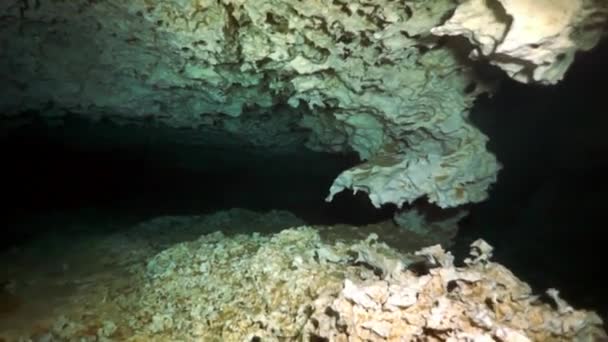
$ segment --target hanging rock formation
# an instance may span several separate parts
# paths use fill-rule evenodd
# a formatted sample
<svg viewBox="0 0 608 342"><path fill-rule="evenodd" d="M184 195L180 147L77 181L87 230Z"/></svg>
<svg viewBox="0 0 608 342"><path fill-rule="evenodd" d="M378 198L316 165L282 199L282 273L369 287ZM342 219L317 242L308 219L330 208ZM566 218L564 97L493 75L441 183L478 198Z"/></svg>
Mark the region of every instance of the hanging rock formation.
<svg viewBox="0 0 608 342"><path fill-rule="evenodd" d="M337 176L327 200L344 189L367 192L374 206L390 203L402 204L426 196L429 201L444 208L484 200L500 168L494 156L485 149L487 138L467 121L468 112L476 96L492 88L477 75L466 55L468 47L442 35L465 34L479 49L516 78L521 79L517 63L501 64L499 56L510 53L524 62L540 64L531 80L557 80L569 63L560 62L558 70L544 64L566 53L568 62L577 42L568 39L568 33L588 20L599 20L587 2L567 6L565 1L532 3L552 9L541 13L564 13L555 24L540 33L560 38L545 44L543 36L521 42L522 32L535 31L528 20L521 28L517 19L507 28L476 0L458 4L452 0L422 1L360 0L356 1L286 0L172 0L94 1L8 0L0 3L0 66L4 96L0 102L0 116L15 116L33 110L59 119L68 113L123 123L158 122L178 127L199 128L203 137L209 132L226 131L250 145L272 148L305 143L311 149L334 152L355 150L365 162ZM502 6L510 18L528 15L520 5L529 1L505 1L488 1ZM539 54L520 56L519 44L540 44ZM585 49L598 41L582 34ZM478 10L485 15L471 25L469 15L476 15Z"/></svg>
<svg viewBox="0 0 608 342"><path fill-rule="evenodd" d="M608 14L608 2L595 0L469 0L461 4L451 18L443 25L431 30L435 35L462 35L478 47L470 53L472 58L486 57L493 64L504 70L511 78L524 83L533 83L554 84L562 80L565 73L574 60L575 54L578 50L588 50L596 46L604 31Z"/></svg>

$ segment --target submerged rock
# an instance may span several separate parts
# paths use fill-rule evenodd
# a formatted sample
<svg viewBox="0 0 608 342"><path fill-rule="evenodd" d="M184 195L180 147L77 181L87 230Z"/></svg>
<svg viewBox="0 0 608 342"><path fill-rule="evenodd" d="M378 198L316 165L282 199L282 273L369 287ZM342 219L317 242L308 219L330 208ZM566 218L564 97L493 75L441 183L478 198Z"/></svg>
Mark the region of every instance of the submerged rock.
<svg viewBox="0 0 608 342"><path fill-rule="evenodd" d="M226 235L220 231L205 234L194 240L177 243L126 267L120 279L106 278L104 282L83 283L88 290L76 299L83 307L66 309L42 335L68 341L109 340L134 341L306 341L324 339L331 341L584 341L603 336L602 321L595 313L571 308L553 288L548 291L549 303L545 302L505 267L491 261L491 247L481 239L471 244L472 255L463 267L454 266L452 255L437 245L408 253L395 250L379 240L374 233L366 240L353 241L347 237L330 243L323 241L317 229L301 225L267 235L257 233ZM202 219L190 220L152 220L150 228L172 222L201 223ZM414 272L413 266L425 257L430 265L426 272ZM206 222L218 222L219 215L214 215Z"/></svg>

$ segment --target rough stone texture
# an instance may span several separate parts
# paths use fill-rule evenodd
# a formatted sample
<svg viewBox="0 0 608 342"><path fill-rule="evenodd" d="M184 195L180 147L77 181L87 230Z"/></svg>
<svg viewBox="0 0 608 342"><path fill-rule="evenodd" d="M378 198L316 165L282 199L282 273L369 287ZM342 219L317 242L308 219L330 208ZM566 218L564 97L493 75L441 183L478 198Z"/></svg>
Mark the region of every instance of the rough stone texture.
<svg viewBox="0 0 608 342"><path fill-rule="evenodd" d="M5 95L0 103L0 113L8 116L32 109L57 118L69 113L124 122L157 121L180 127L215 127L232 133L253 136L250 143L265 146L280 145L290 133L308 129L307 146L326 151L356 150L366 163L341 174L331 188L329 198L346 188L368 192L374 205L409 202L423 196L443 207L483 200L499 169L495 157L485 150L486 137L467 122L467 113L475 96L486 90L484 83L475 84L475 75L451 46L438 44L438 38L430 34L430 28L439 25L456 5L453 1L441 0L430 3L417 1L292 1L288 0L158 1L142 0L126 1L26 1L8 0L0 3L0 64L3 76L0 84ZM283 103L296 108L291 112L274 110Z"/></svg>
<svg viewBox="0 0 608 342"><path fill-rule="evenodd" d="M0 321L0 339L8 341L295 341L315 341L322 337L335 341L594 341L606 336L596 313L574 309L552 289L546 294L555 303L543 303L526 284L501 265L491 261L492 247L480 239L472 244L472 253L463 267L454 267L454 257L437 244L416 251L399 251L382 242L383 237L371 233L366 240L352 239L352 235L345 235L342 241L326 242L314 227L301 226L280 230L300 221L288 212L270 212L263 215L241 210L233 210L200 217L161 217L138 225L125 231L75 238L71 233L62 250L54 248L56 255L41 252L37 243L21 251L0 254L0 260L14 260L5 271L11 273L9 290L16 296L26 296L24 307L42 301L48 306L43 312L20 311L21 320Z"/></svg>
<svg viewBox="0 0 608 342"><path fill-rule="evenodd" d="M0 112L4 117L30 111L40 111L56 120L67 113L128 123L159 122L178 127L199 128L202 136L212 135L218 130L241 136L245 144L267 148L307 144L311 149L336 152L354 149L365 162L337 176L327 200L344 189L367 192L375 207L389 202L402 205L423 197L443 208L484 200L499 168L494 156L485 149L486 137L468 122L467 115L475 97L491 88L474 73L457 40L441 39L438 35L464 35L481 48L473 52L488 57L517 80L553 83L561 79L576 50L594 46L602 29L601 24L608 12L606 3L592 0L529 1L519 0L466 1L459 6L452 0L416 1L225 0L44 1L10 0L0 2L0 86L3 90ZM446 24L444 19L457 10Z"/></svg>
<svg viewBox="0 0 608 342"><path fill-rule="evenodd" d="M607 337L601 327L602 321L595 313L575 310L559 297L559 292L553 288L546 291L556 308L542 301L531 291L530 287L501 265L490 261L492 248L481 239L472 244L472 258L466 259L466 267L454 267L452 256L438 245L427 247L415 253L426 257L433 266L427 274L417 274L409 270L392 273L388 278L367 277L363 274L354 281L348 274L339 293L326 293L314 301L314 311L305 328L306 336L326 339L332 341L495 341L514 342L537 341L594 341Z"/></svg>
<svg viewBox="0 0 608 342"><path fill-rule="evenodd" d="M605 32L605 27L608 17L608 2L598 0L467 0L458 7L452 17L443 25L432 29L433 33L439 35L462 35L477 47L471 54L472 58L486 57L493 64L506 71L511 78L524 83L534 83L555 84L561 80L574 59L575 53L579 50L588 50L594 47Z"/></svg>
<svg viewBox="0 0 608 342"><path fill-rule="evenodd" d="M310 281L301 281L313 274L335 278L335 292L341 287L339 275L347 261L357 256L387 274L400 264L401 254L439 243L443 246L451 246L449 237L442 237L440 232L423 236L398 228L390 220L367 226L335 225L301 229L295 233L277 234L285 228L301 226L304 222L289 212L273 211L261 213L240 209L233 209L202 216L161 216L132 225L115 220L96 223L74 221L71 217L68 230L63 222L58 230L45 220L47 233L21 246L0 252L0 295L0 341L105 341L187 341L197 340L197 327L204 329L202 341L233 341L218 334L243 334L244 330L236 331L219 318L210 325L196 318L196 305L201 304L203 309L233 315L238 319L250 317L243 305L260 312L271 312L279 307L273 317L290 323L292 311L284 311L283 298L292 306L306 301L311 295L304 292L318 287L328 288L332 282L320 278ZM155 316L154 331L171 311L176 312L172 319L175 325L162 332L152 333L147 329ZM241 293L233 301L225 297L216 297L219 288L225 293ZM258 299L275 298L269 306L259 304ZM195 253L184 246L200 246L202 253ZM354 271L373 272L363 266L352 266ZM286 323L275 335L293 329ZM169 277L155 278L160 273L178 272ZM248 326L249 331L265 330L259 326ZM314 267L313 269L293 268L294 264ZM190 289L184 285L197 283L201 286ZM211 298L208 302L196 300L204 296ZM276 273L268 273L269 269L279 269ZM247 298L259 298L250 303Z"/></svg>

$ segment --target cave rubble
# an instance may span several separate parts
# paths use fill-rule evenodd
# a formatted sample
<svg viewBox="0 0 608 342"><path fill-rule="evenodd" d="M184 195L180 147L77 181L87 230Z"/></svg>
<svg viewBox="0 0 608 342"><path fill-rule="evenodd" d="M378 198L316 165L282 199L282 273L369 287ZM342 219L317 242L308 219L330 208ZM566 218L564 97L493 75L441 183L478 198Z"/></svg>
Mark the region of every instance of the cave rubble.
<svg viewBox="0 0 608 342"><path fill-rule="evenodd" d="M288 212L257 213L239 208L203 216L159 217L110 234L99 236L67 234L52 239L61 249L48 247L49 239L33 242L18 249L0 254L0 260L20 260L3 270L0 297L11 296L20 310L8 317L0 310L0 339L14 341L307 341L325 338L331 341L587 341L606 337L601 320L594 312L574 308L559 296L559 290L549 289L545 300L503 266L492 261L492 247L481 239L471 244L471 255L462 266L455 266L453 256L438 244L430 245L424 236L405 231L401 239L390 238L385 242L382 227L376 226L352 230L363 234L341 234L337 240L330 231L339 227L302 225L301 220ZM399 240L407 244L395 245Z"/></svg>
<svg viewBox="0 0 608 342"><path fill-rule="evenodd" d="M467 122L467 113L476 95L489 89L491 85L475 79L473 67L462 63L458 52L442 45L430 32L456 6L452 1L442 0L427 6L419 2L365 1L354 2L290 1L109 1L4 1L0 6L2 17L0 64L6 72L0 84L7 94L0 103L0 111L5 118L36 111L60 121L64 115L81 115L95 120L108 119L123 124L157 122L177 127L200 129L211 127L245 137L252 145L263 147L281 146L290 132L308 131L304 142L310 149L334 152L356 151L365 162L341 174L330 189L329 199L344 189L367 192L376 207L387 203L405 204L423 196L443 207L484 200L499 168L494 156L485 149L486 136ZM293 107L291 112L275 110L281 104ZM464 90L474 82L474 90L468 93Z"/></svg>
<svg viewBox="0 0 608 342"><path fill-rule="evenodd" d="M560 80L578 50L588 50L599 41L607 13L605 2L589 0L564 1L472 0L460 3L448 0L398 2L386 0L345 2L312 0L132 1L37 1L7 0L0 3L0 64L4 73L0 83L5 95L0 103L0 114L6 119L28 112L38 112L58 122L66 115L79 115L95 120L107 119L124 124L160 123L176 127L199 129L204 136L210 128L242 137L246 144L270 149L279 146L305 144L311 149L331 152L356 151L363 162L339 174L329 190L328 201L344 189L366 192L375 207L390 203L402 206L422 197L443 208L484 200L501 167L486 147L487 137L469 122L468 114L477 95L494 91L495 81L481 75L467 56L468 50L507 71L508 76L527 82L554 83ZM462 44L452 35L465 35L476 49Z"/></svg>

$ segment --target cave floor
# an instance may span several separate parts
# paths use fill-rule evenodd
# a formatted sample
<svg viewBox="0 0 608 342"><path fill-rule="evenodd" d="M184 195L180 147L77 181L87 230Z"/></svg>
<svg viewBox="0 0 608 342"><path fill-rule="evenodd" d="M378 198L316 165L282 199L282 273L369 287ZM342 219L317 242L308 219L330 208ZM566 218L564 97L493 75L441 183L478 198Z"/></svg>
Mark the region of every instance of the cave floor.
<svg viewBox="0 0 608 342"><path fill-rule="evenodd" d="M193 240L202 235L221 230L226 235L259 233L272 234L289 227L304 225L302 220L287 212L275 211L260 213L239 209L233 209L204 216L166 216L146 221L127 228L106 227L93 230L84 228L45 234L27 243L8 250L0 255L0 263L4 265L0 279L3 289L0 293L0 341L12 341L24 336L43 339L52 331L64 329L65 322L64 317L76 317L86 325L75 333L87 338L93 338L105 328L104 321L123 322L129 318L107 297L132 291L138 286L148 261L157 254L177 243ZM314 226L325 241L329 242L365 239L371 233L377 234L380 240L403 252L411 252L435 243L447 244L450 240L440 241L422 237L398 228L390 221L358 227L348 225Z"/></svg>

